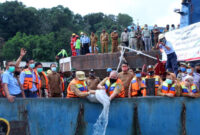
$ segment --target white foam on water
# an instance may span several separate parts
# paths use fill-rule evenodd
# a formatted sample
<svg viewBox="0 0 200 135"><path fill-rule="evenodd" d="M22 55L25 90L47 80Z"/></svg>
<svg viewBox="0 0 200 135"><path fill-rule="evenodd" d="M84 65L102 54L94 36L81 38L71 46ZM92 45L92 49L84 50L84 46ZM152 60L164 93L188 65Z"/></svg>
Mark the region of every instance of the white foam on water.
<svg viewBox="0 0 200 135"><path fill-rule="evenodd" d="M103 109L96 122L93 127L94 128L93 133L93 135L105 135L108 122L109 110L110 104L110 100L108 96L105 91L106 90L97 90L95 96L98 101L103 105Z"/></svg>

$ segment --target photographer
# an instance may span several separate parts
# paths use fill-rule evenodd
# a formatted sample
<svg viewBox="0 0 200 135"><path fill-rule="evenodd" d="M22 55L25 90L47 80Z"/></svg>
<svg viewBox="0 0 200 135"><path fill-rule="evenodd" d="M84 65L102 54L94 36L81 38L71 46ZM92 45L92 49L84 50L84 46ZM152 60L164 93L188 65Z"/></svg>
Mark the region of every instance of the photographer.
<svg viewBox="0 0 200 135"><path fill-rule="evenodd" d="M167 56L166 66L166 70L171 71L173 71L177 76L178 72L178 67L177 56L175 52L171 43L167 41L164 34L160 34L159 37L159 41L156 47L158 48L156 49L161 49L161 53L164 50Z"/></svg>

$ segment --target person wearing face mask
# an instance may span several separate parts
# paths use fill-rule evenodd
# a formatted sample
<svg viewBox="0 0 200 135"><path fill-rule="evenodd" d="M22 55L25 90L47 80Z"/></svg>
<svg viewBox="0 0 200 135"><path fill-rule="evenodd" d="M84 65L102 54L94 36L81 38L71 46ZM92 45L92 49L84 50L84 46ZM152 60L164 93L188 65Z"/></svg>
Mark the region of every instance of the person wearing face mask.
<svg viewBox="0 0 200 135"><path fill-rule="evenodd" d="M167 41L164 34L160 34L159 37L159 41L156 47L158 50L159 48L162 53L164 51L165 52L167 56L166 69L173 72L177 77L178 71L178 67L177 56L174 49L172 44L170 43L172 42Z"/></svg>
<svg viewBox="0 0 200 135"><path fill-rule="evenodd" d="M62 83L60 78L60 74L58 73L57 72L56 64L51 64L50 66L51 72L52 70L51 74L48 75L48 84L49 92L48 90L49 94L48 93L49 97L62 97L63 92L62 89Z"/></svg>
<svg viewBox="0 0 200 135"><path fill-rule="evenodd" d="M157 25L154 25L153 34L154 39L153 37L154 43L155 47L156 46L158 42L158 39L160 32Z"/></svg>
<svg viewBox="0 0 200 135"><path fill-rule="evenodd" d="M134 76L131 82L129 87L128 96L129 98L137 96L146 96L146 89L145 82L145 78L142 78L141 69L137 68L135 72L135 78Z"/></svg>
<svg viewBox="0 0 200 135"><path fill-rule="evenodd" d="M40 88L39 89L40 83L40 78L38 73L35 69L34 71L35 65L35 63L33 59L29 59L31 60L28 60L29 67L28 68L23 70L20 74L20 82L23 86L24 92L26 97L29 98L36 98L37 96L37 94Z"/></svg>
<svg viewBox="0 0 200 135"><path fill-rule="evenodd" d="M97 88L100 89L106 90L107 94L109 95L110 99L111 100L115 98L124 98L125 96L124 86L122 81L118 78L118 72L113 70L110 74L109 77L107 77L102 81L98 84Z"/></svg>
<svg viewBox="0 0 200 135"><path fill-rule="evenodd" d="M187 71L186 73L187 65L187 64L183 62L181 62L180 65L180 71L177 76L177 79L179 79L179 81L183 81L183 78L187 76Z"/></svg>
<svg viewBox="0 0 200 135"><path fill-rule="evenodd" d="M146 23L144 29L142 32L142 36L144 40L145 47L145 51L150 51L151 49L151 32L148 28L148 26Z"/></svg>
<svg viewBox="0 0 200 135"><path fill-rule="evenodd" d="M129 32L129 47L133 49L136 49L137 39L136 34L136 32L133 25L131 28L131 32Z"/></svg>
<svg viewBox="0 0 200 135"><path fill-rule="evenodd" d="M181 93L180 92L178 85L178 82L176 80L176 75L174 73L168 72L167 73L166 80L162 83L158 89L157 94L158 96L162 96L173 97L180 94L177 93Z"/></svg>
<svg viewBox="0 0 200 135"><path fill-rule="evenodd" d="M100 82L100 80L98 76L97 78L93 69L91 69L89 73L89 77L87 77L86 82L89 90L96 90L97 88L97 86Z"/></svg>
<svg viewBox="0 0 200 135"><path fill-rule="evenodd" d="M198 92L196 85L192 82L194 81L192 76L189 75L184 78L185 79L184 82L181 83L182 93L181 95L186 97L190 97L195 98L200 97L200 95L199 90Z"/></svg>
<svg viewBox="0 0 200 135"><path fill-rule="evenodd" d="M76 77L71 81L67 89L67 98L76 98L81 97L79 98L84 98L90 95L91 94L95 94L95 91L93 90L88 90L88 88L87 84L85 80L86 80L85 73L82 71L77 71L76 73Z"/></svg>
<svg viewBox="0 0 200 135"><path fill-rule="evenodd" d="M116 29L114 29L114 30L111 34L112 43L112 47L111 52L113 53L118 51L118 40L119 36Z"/></svg>
<svg viewBox="0 0 200 135"><path fill-rule="evenodd" d="M38 73L40 77L41 81L40 79L40 84L41 94L40 92L41 95L39 96L44 97L48 97L48 90L49 92L48 85L48 78L46 74L43 70L43 67L41 63L39 62L38 61L35 65L35 69Z"/></svg>
<svg viewBox="0 0 200 135"><path fill-rule="evenodd" d="M10 102L14 102L15 97L22 97L23 95L22 96L22 91L20 87L20 85L15 77L14 78L15 64L13 62L9 61L7 61L6 64L6 71L3 73L2 78L3 87L5 94L7 98Z"/></svg>
<svg viewBox="0 0 200 135"><path fill-rule="evenodd" d="M197 87L198 90L200 90L200 75L194 72L195 69L194 68L191 64L188 64L188 67L186 71L187 73L187 75L189 75L193 77L194 83ZM185 78L184 77L184 79L185 79Z"/></svg>
<svg viewBox="0 0 200 135"><path fill-rule="evenodd" d="M159 77L161 76L155 75L154 68L152 65L149 65L147 68L148 74L145 79L150 79L154 78L155 80L155 96L157 96L157 92L158 88L162 83L162 79Z"/></svg>
<svg viewBox="0 0 200 135"><path fill-rule="evenodd" d="M108 46L109 36L107 32L103 29L101 34L100 37L101 48L101 52L104 53L104 52L108 53ZM105 48L105 52L104 50Z"/></svg>
<svg viewBox="0 0 200 135"><path fill-rule="evenodd" d="M126 29L125 27L124 32L121 33L121 42L124 46L128 47L129 45L129 34L127 28Z"/></svg>
<svg viewBox="0 0 200 135"><path fill-rule="evenodd" d="M130 83L133 77L133 75L129 70L128 63L124 62L123 64L122 62L121 68L122 72L119 73L118 77L122 82L124 86L125 92L125 97L128 97L128 91Z"/></svg>

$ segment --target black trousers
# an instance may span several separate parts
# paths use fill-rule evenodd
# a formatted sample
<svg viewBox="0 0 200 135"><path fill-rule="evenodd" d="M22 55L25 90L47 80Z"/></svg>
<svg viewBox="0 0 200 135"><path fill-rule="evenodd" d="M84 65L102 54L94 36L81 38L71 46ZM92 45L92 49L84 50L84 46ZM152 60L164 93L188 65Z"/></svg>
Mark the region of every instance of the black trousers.
<svg viewBox="0 0 200 135"><path fill-rule="evenodd" d="M85 55L85 54L89 53L89 43L84 43L82 47L81 48L81 55Z"/></svg>

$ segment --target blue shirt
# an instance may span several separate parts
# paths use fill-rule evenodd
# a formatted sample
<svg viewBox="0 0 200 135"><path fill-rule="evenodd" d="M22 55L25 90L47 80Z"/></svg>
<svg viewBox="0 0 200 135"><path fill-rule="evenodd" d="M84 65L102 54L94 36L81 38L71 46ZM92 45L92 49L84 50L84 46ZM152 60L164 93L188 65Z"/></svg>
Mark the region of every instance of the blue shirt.
<svg viewBox="0 0 200 135"><path fill-rule="evenodd" d="M167 48L161 44L159 45L160 49L163 49L167 55L175 52L173 47L171 43L167 41L166 42L166 47L167 45L170 49L171 50L167 50Z"/></svg>
<svg viewBox="0 0 200 135"><path fill-rule="evenodd" d="M7 70L3 73L2 78L2 83L4 83L8 85L9 94L12 95L16 95L21 93L20 85L19 84L17 80L14 76L15 75Z"/></svg>
<svg viewBox="0 0 200 135"><path fill-rule="evenodd" d="M81 36L80 41L82 44L89 43L90 43L90 38L86 36Z"/></svg>
<svg viewBox="0 0 200 135"><path fill-rule="evenodd" d="M23 72L25 71L21 72L20 77L20 82L23 86L25 77L25 72ZM33 83L32 88L29 90L33 92L37 91L37 87L36 87L35 83ZM36 77L34 72L32 69L33 82L36 82Z"/></svg>

